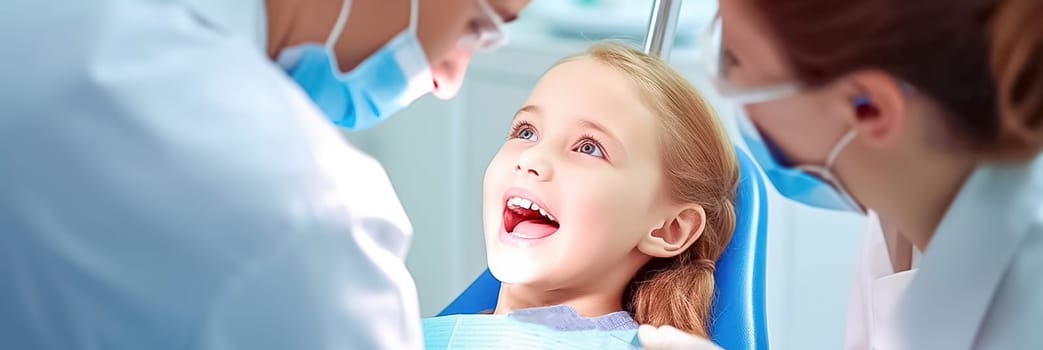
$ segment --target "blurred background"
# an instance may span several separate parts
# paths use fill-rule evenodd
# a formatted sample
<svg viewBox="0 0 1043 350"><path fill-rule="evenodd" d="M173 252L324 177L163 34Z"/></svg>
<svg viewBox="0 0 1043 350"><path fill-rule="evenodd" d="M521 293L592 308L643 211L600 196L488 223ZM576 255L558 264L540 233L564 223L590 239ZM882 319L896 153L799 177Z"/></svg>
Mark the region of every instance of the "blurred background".
<svg viewBox="0 0 1043 350"><path fill-rule="evenodd" d="M449 102L427 96L373 129L345 134L353 144L382 161L413 224L415 234L407 262L418 287L423 316L432 316L442 309L486 267L481 215L482 181L486 166L506 138L510 120L544 71L561 58L584 50L591 41L609 38L628 40L639 46L643 42L653 0L534 0L515 23L508 25L511 44L495 52L475 55L460 96ZM767 307L770 344L773 349L836 349L841 347L847 299L863 222L861 217L809 208L783 199L769 186L769 223L767 281ZM734 140L741 144L734 123L734 108L717 98L706 82L695 79L694 50L700 30L716 12L716 0L688 0L683 2L670 64L700 88L715 107Z"/></svg>

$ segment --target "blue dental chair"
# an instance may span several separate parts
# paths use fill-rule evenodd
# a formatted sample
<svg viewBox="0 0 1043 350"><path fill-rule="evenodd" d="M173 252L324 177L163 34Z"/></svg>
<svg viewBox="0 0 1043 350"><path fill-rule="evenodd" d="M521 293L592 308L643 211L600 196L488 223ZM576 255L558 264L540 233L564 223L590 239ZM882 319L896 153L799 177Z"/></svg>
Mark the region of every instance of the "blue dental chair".
<svg viewBox="0 0 1043 350"><path fill-rule="evenodd" d="M736 201L736 226L731 240L717 264L715 297L712 311L711 336L714 341L726 349L745 350L768 349L768 341L765 310L765 274L767 211L765 185L756 165L743 150L736 148L740 172ZM486 269L475 281L441 312L439 316L457 314L472 314L495 307L501 283Z"/></svg>

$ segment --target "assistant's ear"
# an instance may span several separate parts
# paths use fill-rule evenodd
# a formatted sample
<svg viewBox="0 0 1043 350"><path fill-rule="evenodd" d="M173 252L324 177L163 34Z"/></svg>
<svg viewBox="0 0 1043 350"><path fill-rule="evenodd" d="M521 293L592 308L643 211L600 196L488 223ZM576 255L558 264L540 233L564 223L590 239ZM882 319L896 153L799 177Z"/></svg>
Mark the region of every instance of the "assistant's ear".
<svg viewBox="0 0 1043 350"><path fill-rule="evenodd" d="M878 70L866 70L853 73L849 76L854 86L849 94L850 106L856 129L860 139L870 145L879 145L889 143L898 137L905 128L907 108L906 99L906 89L902 83L889 74Z"/></svg>
<svg viewBox="0 0 1043 350"><path fill-rule="evenodd" d="M688 249L701 235L705 227L706 214L702 206L689 203L680 206L674 211L675 215L666 219L661 227L653 229L642 239L637 248L643 253L653 257L668 258L676 256Z"/></svg>

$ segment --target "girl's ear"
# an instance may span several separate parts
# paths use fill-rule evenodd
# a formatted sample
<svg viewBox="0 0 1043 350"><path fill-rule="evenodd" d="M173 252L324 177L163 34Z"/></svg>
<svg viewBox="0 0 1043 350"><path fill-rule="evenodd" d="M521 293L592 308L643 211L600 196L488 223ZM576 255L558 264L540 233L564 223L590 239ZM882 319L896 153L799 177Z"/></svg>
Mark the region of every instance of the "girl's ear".
<svg viewBox="0 0 1043 350"><path fill-rule="evenodd" d="M706 214L702 206L692 203L687 203L680 206L673 211L674 215L667 218L662 226L651 230L639 243L637 247L639 251L650 256L660 258L668 258L676 256L688 249L701 235L705 227Z"/></svg>

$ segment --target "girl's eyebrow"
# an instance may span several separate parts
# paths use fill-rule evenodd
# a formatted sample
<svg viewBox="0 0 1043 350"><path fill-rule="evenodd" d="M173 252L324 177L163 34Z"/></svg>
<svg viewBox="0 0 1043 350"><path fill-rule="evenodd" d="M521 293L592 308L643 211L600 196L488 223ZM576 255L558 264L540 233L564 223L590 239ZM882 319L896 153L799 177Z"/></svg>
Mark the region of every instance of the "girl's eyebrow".
<svg viewBox="0 0 1043 350"><path fill-rule="evenodd" d="M595 121L584 118L579 118L579 125L584 128L590 128L605 136L606 138L600 141L605 141L610 148L615 148L616 152L612 153L616 156L614 158L617 162L623 159L629 158L629 150L619 137L618 137L602 124Z"/></svg>
<svg viewBox="0 0 1043 350"><path fill-rule="evenodd" d="M517 119L519 115L523 112L526 112L538 115L542 115L542 111L538 106L534 105L526 105L522 107L517 111L512 119Z"/></svg>
<svg viewBox="0 0 1043 350"><path fill-rule="evenodd" d="M618 138L609 129L605 127L601 124L591 120L587 119L580 119L579 121L580 125L584 127L591 128L609 137L613 141L618 144L622 145Z"/></svg>

